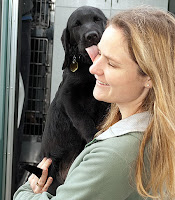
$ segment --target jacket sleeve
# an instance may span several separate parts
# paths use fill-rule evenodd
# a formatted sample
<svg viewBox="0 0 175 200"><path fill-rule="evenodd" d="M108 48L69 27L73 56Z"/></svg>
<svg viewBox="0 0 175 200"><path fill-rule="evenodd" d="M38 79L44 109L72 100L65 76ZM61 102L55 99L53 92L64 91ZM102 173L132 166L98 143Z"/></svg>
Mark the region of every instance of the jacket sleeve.
<svg viewBox="0 0 175 200"><path fill-rule="evenodd" d="M27 183L19 188L14 196L14 200L44 200L48 199L57 200L88 200L86 199L95 200L111 200L116 199L125 200L134 190L130 183L130 169L129 164L127 159L120 156L115 151L110 148L104 147L98 147L96 148L92 148L89 153L83 156L81 162L77 162L80 163L76 165L73 163L74 167L70 171L64 184L57 188L56 196L52 197L49 193L45 192L41 194L34 194L31 189L29 183Z"/></svg>
<svg viewBox="0 0 175 200"><path fill-rule="evenodd" d="M29 182L27 182L19 188L16 192L13 197L13 200L47 200L52 198L53 196L50 194L46 192L44 192L41 194L37 194L33 193L33 192L30 186Z"/></svg>

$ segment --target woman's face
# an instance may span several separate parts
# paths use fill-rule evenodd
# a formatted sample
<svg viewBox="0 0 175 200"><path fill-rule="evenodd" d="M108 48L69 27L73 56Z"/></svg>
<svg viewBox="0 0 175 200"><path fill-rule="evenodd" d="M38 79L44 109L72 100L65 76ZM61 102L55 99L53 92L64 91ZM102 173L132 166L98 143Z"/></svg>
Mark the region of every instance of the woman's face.
<svg viewBox="0 0 175 200"><path fill-rule="evenodd" d="M146 96L149 90L147 86L148 82L148 76L141 76L138 72L138 65L132 60L128 50L127 43L124 37L122 30L113 26L109 26L105 31L98 45L98 55L94 58L93 64L90 68L90 73L94 74L96 79L96 84L93 93L94 97L98 100L107 102L112 103L117 103L118 106L125 106L125 107L129 106L133 106L140 105Z"/></svg>

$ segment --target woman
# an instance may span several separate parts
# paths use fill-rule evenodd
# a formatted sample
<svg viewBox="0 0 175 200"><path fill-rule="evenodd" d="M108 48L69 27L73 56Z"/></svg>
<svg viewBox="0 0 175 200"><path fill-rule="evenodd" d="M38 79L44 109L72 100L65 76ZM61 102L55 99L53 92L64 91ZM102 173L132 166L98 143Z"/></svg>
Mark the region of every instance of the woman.
<svg viewBox="0 0 175 200"><path fill-rule="evenodd" d="M87 49L93 61L90 71L97 79L93 94L96 99L111 103L111 109L104 123L100 132L95 135L94 140L89 143L73 163L64 184L58 188L56 196L52 197L49 193L45 192L53 180L47 177L47 171L51 161L45 158L39 165L43 169L43 176L39 179L33 175L29 178L29 182L19 188L15 194L13 199L52 199L59 200L63 199L78 200L94 199L95 200L126 200L138 200L147 197L159 199L173 199L175 194L175 118L175 33L175 19L170 14L152 8L142 7L135 9L129 10L119 13L110 20L97 49Z"/></svg>

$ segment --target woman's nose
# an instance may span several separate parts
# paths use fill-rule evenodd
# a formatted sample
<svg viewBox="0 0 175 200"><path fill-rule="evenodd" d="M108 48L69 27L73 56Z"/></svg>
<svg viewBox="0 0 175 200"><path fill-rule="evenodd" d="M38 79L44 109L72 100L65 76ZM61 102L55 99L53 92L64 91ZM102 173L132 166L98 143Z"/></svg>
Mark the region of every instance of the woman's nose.
<svg viewBox="0 0 175 200"><path fill-rule="evenodd" d="M101 65L103 64L100 62L100 56L98 59L97 57L93 63L93 65L91 65L89 69L90 73L95 75L95 74L99 76L102 75L103 75L103 69Z"/></svg>

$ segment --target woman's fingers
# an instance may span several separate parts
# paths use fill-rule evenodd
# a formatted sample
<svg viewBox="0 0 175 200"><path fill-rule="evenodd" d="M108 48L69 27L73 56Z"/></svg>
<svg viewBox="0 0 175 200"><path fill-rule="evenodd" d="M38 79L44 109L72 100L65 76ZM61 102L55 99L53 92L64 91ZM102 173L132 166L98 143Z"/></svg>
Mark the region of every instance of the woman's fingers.
<svg viewBox="0 0 175 200"><path fill-rule="evenodd" d="M52 160L51 159L47 159L43 164L42 166L43 172L42 170L42 175L38 181L38 185L41 187L44 187L45 184L48 176L48 169L52 162Z"/></svg>
<svg viewBox="0 0 175 200"><path fill-rule="evenodd" d="M33 174L29 177L29 182L34 193L41 193L45 191L47 191L53 180L53 178L51 177L48 178L48 169L52 162L52 160L50 159L45 158L38 164L37 168L38 167L44 170L42 172L42 177L41 175L40 179L36 176Z"/></svg>
<svg viewBox="0 0 175 200"><path fill-rule="evenodd" d="M43 164L41 168L44 169L48 169L52 162L52 160L50 159L46 159L46 160Z"/></svg>
<svg viewBox="0 0 175 200"><path fill-rule="evenodd" d="M42 193L42 191L43 187L38 184L38 181L35 185L34 187L33 185L32 191L33 189L34 193Z"/></svg>
<svg viewBox="0 0 175 200"><path fill-rule="evenodd" d="M42 190L43 192L47 191L49 187L52 183L53 182L53 178L51 177L49 177L47 181Z"/></svg>
<svg viewBox="0 0 175 200"><path fill-rule="evenodd" d="M32 188L34 192L35 193L39 193L46 192L51 184L52 184L53 180L52 176L51 178L50 176L47 180L47 182L43 184L44 183L40 180L37 182L35 187L33 188Z"/></svg>
<svg viewBox="0 0 175 200"><path fill-rule="evenodd" d="M46 161L47 159L45 156L42 161L36 166L40 168L41 168Z"/></svg>
<svg viewBox="0 0 175 200"><path fill-rule="evenodd" d="M28 179L29 183L33 178L34 180L34 176L36 175L32 174L31 174Z"/></svg>
<svg viewBox="0 0 175 200"><path fill-rule="evenodd" d="M41 168L45 162L46 162L47 158L43 158L43 160L36 166L40 168ZM29 183L30 182L34 179L37 179L37 177L33 174L32 173L28 179Z"/></svg>
<svg viewBox="0 0 175 200"><path fill-rule="evenodd" d="M53 180L52 176L51 178L50 176L47 180L47 181L44 186L42 186L38 183L37 183L35 188L33 188L34 193L39 193L46 192L51 184L52 184Z"/></svg>
<svg viewBox="0 0 175 200"><path fill-rule="evenodd" d="M44 187L46 181L48 176L48 169L43 169L41 178L39 179L37 183L40 187Z"/></svg>

